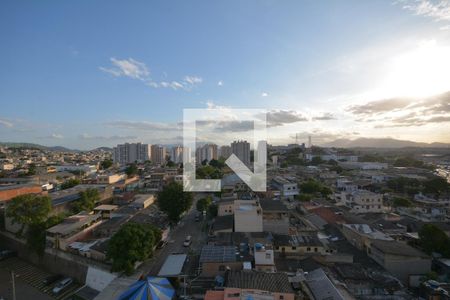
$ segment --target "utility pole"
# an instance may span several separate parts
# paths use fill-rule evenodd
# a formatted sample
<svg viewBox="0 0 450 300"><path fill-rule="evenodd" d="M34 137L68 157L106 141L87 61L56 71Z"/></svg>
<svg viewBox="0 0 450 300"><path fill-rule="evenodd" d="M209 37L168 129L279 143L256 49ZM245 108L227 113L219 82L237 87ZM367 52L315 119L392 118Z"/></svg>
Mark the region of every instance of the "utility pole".
<svg viewBox="0 0 450 300"><path fill-rule="evenodd" d="M11 273L12 282L12 286L13 300L16 300L16 296L15 281L15 275L14 271L11 270L10 275Z"/></svg>

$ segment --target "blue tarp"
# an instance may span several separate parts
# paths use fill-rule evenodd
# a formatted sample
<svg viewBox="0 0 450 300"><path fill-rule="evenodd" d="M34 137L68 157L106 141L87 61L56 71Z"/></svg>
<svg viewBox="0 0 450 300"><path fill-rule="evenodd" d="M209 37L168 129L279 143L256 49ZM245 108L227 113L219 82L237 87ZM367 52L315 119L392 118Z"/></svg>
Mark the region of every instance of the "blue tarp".
<svg viewBox="0 0 450 300"><path fill-rule="evenodd" d="M170 300L175 296L175 291L171 285L167 278L153 277L149 276L146 278L138 281L130 286L117 300Z"/></svg>

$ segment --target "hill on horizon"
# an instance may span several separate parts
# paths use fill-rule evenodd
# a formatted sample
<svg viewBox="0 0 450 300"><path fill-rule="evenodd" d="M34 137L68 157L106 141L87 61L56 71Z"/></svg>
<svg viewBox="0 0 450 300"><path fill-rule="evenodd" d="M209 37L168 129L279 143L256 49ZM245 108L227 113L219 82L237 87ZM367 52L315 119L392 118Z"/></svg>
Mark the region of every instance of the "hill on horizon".
<svg viewBox="0 0 450 300"><path fill-rule="evenodd" d="M350 148L405 148L409 147L426 148L450 148L450 143L440 143L436 142L432 143L417 142L405 140L401 140L390 138L358 138L356 139L338 139L331 142L325 143L320 146L325 147Z"/></svg>

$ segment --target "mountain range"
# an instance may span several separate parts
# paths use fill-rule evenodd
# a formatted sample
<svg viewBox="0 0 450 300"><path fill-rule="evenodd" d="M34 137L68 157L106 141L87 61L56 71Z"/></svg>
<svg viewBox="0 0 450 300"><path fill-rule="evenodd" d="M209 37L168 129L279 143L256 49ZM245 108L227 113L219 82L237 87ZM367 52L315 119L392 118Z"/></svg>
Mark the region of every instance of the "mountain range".
<svg viewBox="0 0 450 300"><path fill-rule="evenodd" d="M417 142L405 140L401 140L390 138L359 138L355 139L337 139L333 141L321 144L318 146L325 147L348 148L450 148L450 143L440 143L436 142L432 143ZM5 146L13 148L25 147L53 151L75 152L79 152L81 150L71 149L61 146L47 146L31 143L16 143L0 142L0 146ZM100 150L112 152L112 148L108 147L99 147L91 150Z"/></svg>
<svg viewBox="0 0 450 300"><path fill-rule="evenodd" d="M417 142L405 140L401 140L390 138L358 138L353 140L349 139L339 139L329 142L323 144L320 146L327 147L350 148L407 148L411 147L424 148L450 148L450 143L440 143L436 142L432 143Z"/></svg>

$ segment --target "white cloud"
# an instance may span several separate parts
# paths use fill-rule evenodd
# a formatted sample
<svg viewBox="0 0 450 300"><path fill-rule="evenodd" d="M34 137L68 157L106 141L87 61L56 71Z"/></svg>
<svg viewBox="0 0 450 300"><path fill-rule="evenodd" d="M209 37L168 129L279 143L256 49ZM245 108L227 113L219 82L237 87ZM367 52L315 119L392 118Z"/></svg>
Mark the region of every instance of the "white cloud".
<svg viewBox="0 0 450 300"><path fill-rule="evenodd" d="M185 82L189 84L194 85L202 83L203 79L201 77L195 76L185 76L184 79Z"/></svg>
<svg viewBox="0 0 450 300"><path fill-rule="evenodd" d="M118 135L108 136L93 136L86 133L85 133L78 136L80 139L87 140L99 140L106 141L125 140L133 140L138 138L135 136L122 136Z"/></svg>
<svg viewBox="0 0 450 300"><path fill-rule="evenodd" d="M439 0L435 1L431 0L401 0L397 3L403 4L402 8L411 11L416 15L423 16L433 19L435 21L446 22L450 22L450 0ZM450 29L450 24L443 26L439 29L445 30Z"/></svg>
<svg viewBox="0 0 450 300"><path fill-rule="evenodd" d="M174 80L170 81L166 80L158 82L158 81L151 78L149 70L145 63L136 60L132 58L124 59L117 59L113 57L110 58L112 65L111 67L99 67L100 70L106 73L110 74L115 77L127 77L132 79L136 79L144 82L148 86L154 88L170 88L174 90L184 90L189 91L193 87L202 83L203 79L198 76L187 75L181 80L176 81ZM167 75L164 71L163 78L167 78Z"/></svg>
<svg viewBox="0 0 450 300"><path fill-rule="evenodd" d="M105 123L108 126L124 129L133 130L156 131L175 131L182 130L181 123L163 123L143 121L113 121Z"/></svg>
<svg viewBox="0 0 450 300"><path fill-rule="evenodd" d="M218 87L219 86L223 86L224 84L225 83L221 80L217 82Z"/></svg>
<svg viewBox="0 0 450 300"><path fill-rule="evenodd" d="M0 125L4 126L5 127L9 128L13 127L13 123L9 121L2 119L0 119Z"/></svg>
<svg viewBox="0 0 450 300"><path fill-rule="evenodd" d="M270 95L266 92L262 92L261 97L267 97Z"/></svg>
<svg viewBox="0 0 450 300"><path fill-rule="evenodd" d="M100 71L101 70L110 74L116 77L123 77L121 76L142 80L148 80L150 73L145 63L140 62L132 58L125 59L121 60L113 57L110 59L113 66L112 68L108 68L100 67Z"/></svg>

